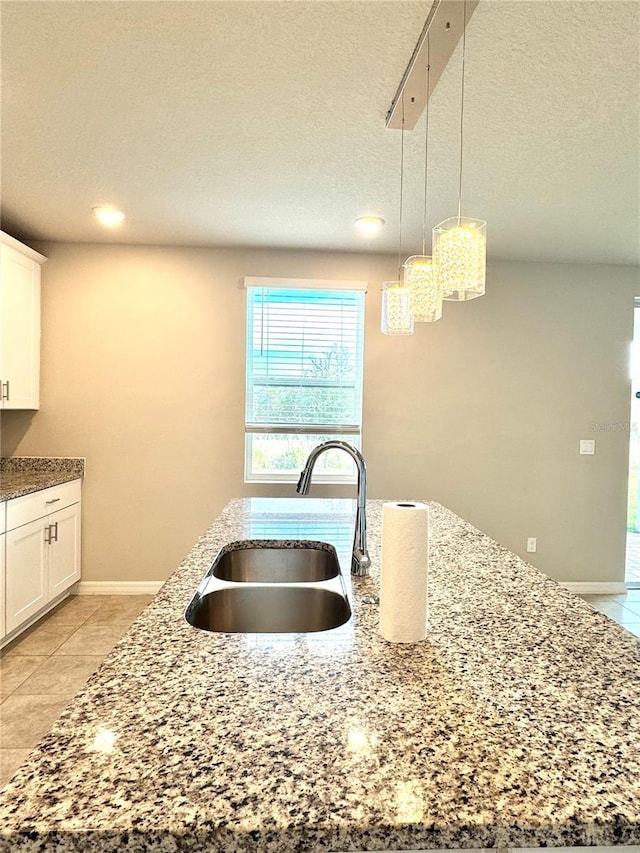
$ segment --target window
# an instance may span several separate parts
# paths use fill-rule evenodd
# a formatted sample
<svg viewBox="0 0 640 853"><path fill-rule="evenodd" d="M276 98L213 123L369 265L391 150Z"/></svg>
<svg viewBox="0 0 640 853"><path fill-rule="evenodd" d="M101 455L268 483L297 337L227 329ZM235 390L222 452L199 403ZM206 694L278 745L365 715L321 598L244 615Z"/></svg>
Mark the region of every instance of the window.
<svg viewBox="0 0 640 853"><path fill-rule="evenodd" d="M362 400L364 301L366 284L362 282L245 278L247 305L246 413L245 422L245 482L296 482L309 452L316 445L330 438L339 438L360 447ZM350 457L338 450L321 455L314 473L314 480L322 482L355 482L355 467Z"/></svg>

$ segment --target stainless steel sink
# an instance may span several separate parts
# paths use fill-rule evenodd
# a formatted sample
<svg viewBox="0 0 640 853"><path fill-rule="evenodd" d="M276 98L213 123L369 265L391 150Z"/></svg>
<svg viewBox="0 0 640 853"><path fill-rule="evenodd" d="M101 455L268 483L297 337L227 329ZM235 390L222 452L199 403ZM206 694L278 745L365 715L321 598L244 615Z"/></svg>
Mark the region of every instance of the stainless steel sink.
<svg viewBox="0 0 640 853"><path fill-rule="evenodd" d="M224 632L269 633L292 633L315 632L335 628L343 624L350 618L351 610L346 598L331 590L316 587L284 586L248 586L230 587L210 592L201 597L194 598L186 612L186 619L194 627L210 631Z"/></svg>
<svg viewBox="0 0 640 853"><path fill-rule="evenodd" d="M222 548L198 588L185 612L185 620L195 628L215 632L250 633L300 633L324 631L339 627L351 618L351 610L337 555L333 546L326 543L306 540L267 540L258 542L249 540L231 543Z"/></svg>
<svg viewBox="0 0 640 853"><path fill-rule="evenodd" d="M302 583L325 581L338 576L340 571L337 555L334 549L325 543L299 540L282 542L275 540L266 541L264 545L245 547L246 543L232 543L225 548L214 564L212 573L215 577L226 581L245 583Z"/></svg>

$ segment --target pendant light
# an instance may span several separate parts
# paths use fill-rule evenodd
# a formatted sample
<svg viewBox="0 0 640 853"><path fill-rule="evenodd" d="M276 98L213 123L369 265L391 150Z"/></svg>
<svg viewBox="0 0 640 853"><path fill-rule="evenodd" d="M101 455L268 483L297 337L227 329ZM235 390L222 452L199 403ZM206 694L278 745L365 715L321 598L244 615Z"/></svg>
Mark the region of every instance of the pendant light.
<svg viewBox="0 0 640 853"><path fill-rule="evenodd" d="M414 331L414 322L410 306L410 288L402 279L402 269L401 265L402 247L403 190L404 155L404 100L401 133L400 195L399 218L398 280L382 282L382 307L381 330L384 335L412 335Z"/></svg>
<svg viewBox="0 0 640 853"><path fill-rule="evenodd" d="M426 99L425 132L424 202L422 255L415 255L408 258L403 265L403 280L410 290L410 310L415 322L435 322L441 318L443 297L434 263L433 258L426 254L426 235L428 188L428 153L429 119L430 69L430 46L429 35L427 35Z"/></svg>
<svg viewBox="0 0 640 853"><path fill-rule="evenodd" d="M466 46L466 12L467 0L464 0L463 13L461 108L460 127L460 152L459 177L458 214L436 225L433 230L433 256L438 272L440 287L445 299L453 301L465 301L484 295L486 276L486 221L462 217L463 151L464 92Z"/></svg>

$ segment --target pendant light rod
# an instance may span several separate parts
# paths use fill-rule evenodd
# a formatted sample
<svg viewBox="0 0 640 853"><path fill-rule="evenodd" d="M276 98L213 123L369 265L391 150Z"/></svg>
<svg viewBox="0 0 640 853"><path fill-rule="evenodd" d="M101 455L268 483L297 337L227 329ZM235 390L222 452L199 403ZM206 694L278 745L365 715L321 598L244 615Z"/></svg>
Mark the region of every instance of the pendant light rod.
<svg viewBox="0 0 640 853"><path fill-rule="evenodd" d="M399 219L398 280L383 282L382 287L381 314L381 332L386 335L414 335L414 322L411 310L411 290L403 280L402 253L403 203L404 171L404 120L401 126L400 184Z"/></svg>
<svg viewBox="0 0 640 853"><path fill-rule="evenodd" d="M403 112L401 132L401 151L400 174L400 191L399 214L399 238L398 261L398 279L401 280L402 276L402 238L403 216L403 197L404 175L404 101L403 104Z"/></svg>
<svg viewBox="0 0 640 853"><path fill-rule="evenodd" d="M429 99L427 99L425 111L425 156L424 179L424 204L423 227L422 255L426 255L427 208L428 194L428 151L429 129ZM430 40L428 32L427 34L427 55L426 78L426 91L429 92L430 86Z"/></svg>
<svg viewBox="0 0 640 853"><path fill-rule="evenodd" d="M461 0L433 0L421 33L394 96L386 118L386 127L392 129L402 129L403 96L404 96L405 130L414 129L424 109L428 99L450 59L463 33L464 26L470 21L479 0L467 0L467 9L464 17ZM427 64L431 65L430 92L425 91L424 78L424 69ZM430 34L430 46L431 62L427 63L427 34Z"/></svg>
<svg viewBox="0 0 640 853"><path fill-rule="evenodd" d="M462 215L462 199L463 177L463 139L464 117L464 98L465 76L466 42L466 16L467 0L463 0L463 23L462 46L461 81L461 103L460 126L460 150L459 173L458 215L458 221L460 222Z"/></svg>

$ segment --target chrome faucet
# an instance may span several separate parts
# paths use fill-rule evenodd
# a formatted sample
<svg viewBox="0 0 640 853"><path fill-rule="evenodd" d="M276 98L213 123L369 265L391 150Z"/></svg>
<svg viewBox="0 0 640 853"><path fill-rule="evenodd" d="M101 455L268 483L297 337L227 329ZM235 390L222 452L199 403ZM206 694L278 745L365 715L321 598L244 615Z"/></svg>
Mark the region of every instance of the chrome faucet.
<svg viewBox="0 0 640 853"><path fill-rule="evenodd" d="M354 460L358 470L357 493L357 506L351 566L351 574L359 576L368 575L371 562L367 549L366 532L366 464L358 449L346 442L339 440L328 440L314 448L310 453L297 485L297 492L304 495L308 494L311 483L312 473L318 457L327 450L332 449L342 450L349 454Z"/></svg>

